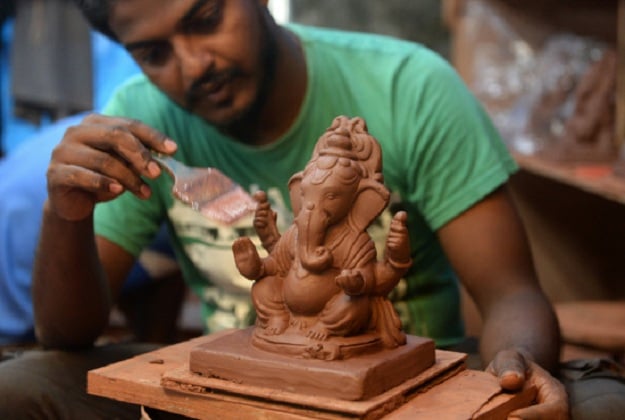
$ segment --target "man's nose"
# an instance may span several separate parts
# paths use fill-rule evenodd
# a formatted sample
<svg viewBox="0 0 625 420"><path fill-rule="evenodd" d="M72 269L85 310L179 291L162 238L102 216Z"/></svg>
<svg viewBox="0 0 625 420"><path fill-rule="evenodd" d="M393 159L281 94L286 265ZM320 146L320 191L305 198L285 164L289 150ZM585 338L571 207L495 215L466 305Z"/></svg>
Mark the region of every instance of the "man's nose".
<svg viewBox="0 0 625 420"><path fill-rule="evenodd" d="M177 59L181 75L186 84L191 84L203 76L210 67L214 65L214 56L209 50L205 42L204 43L201 36L177 35L171 41L173 51Z"/></svg>

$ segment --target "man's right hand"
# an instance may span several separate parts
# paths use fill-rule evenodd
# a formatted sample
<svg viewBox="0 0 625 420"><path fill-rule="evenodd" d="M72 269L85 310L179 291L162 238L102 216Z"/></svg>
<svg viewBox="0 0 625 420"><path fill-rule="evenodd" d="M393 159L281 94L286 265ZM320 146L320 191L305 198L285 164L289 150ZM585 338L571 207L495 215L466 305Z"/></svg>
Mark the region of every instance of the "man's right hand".
<svg viewBox="0 0 625 420"><path fill-rule="evenodd" d="M69 128L60 143L53 151L47 173L48 197L50 207L58 217L68 221L80 221L91 215L96 203L114 199L126 190L143 199L148 198L152 192L141 176L153 179L161 174L160 166L152 158L151 150L169 155L175 152L177 147L174 141L150 127L136 120L91 114L78 125Z"/></svg>

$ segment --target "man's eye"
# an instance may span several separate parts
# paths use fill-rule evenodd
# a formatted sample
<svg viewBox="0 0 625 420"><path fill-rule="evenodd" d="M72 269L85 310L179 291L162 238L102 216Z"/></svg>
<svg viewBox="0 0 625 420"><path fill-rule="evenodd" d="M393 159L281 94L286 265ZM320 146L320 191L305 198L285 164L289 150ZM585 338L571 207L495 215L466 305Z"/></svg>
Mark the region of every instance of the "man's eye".
<svg viewBox="0 0 625 420"><path fill-rule="evenodd" d="M164 64L167 60L171 52L171 48L165 44L153 45L155 46L146 47L136 51L133 55L139 64L143 65L152 66L156 66Z"/></svg>
<svg viewBox="0 0 625 420"><path fill-rule="evenodd" d="M219 24L222 18L222 8L223 10L222 0L217 0L213 1L209 1L195 13L191 19L184 23L184 31L188 33L205 33L213 31Z"/></svg>

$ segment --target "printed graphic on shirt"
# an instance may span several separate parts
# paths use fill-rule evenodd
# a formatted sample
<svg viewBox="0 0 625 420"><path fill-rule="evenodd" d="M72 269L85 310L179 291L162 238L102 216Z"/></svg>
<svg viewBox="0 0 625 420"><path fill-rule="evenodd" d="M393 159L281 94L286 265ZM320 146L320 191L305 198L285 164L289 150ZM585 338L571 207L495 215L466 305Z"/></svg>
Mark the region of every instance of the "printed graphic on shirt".
<svg viewBox="0 0 625 420"><path fill-rule="evenodd" d="M211 307L215 308L213 315L206 322L208 331L217 331L229 328L240 328L248 326L255 319L250 297L250 289L253 283L239 274L235 264L232 249L233 240L243 236L249 237L256 246L262 256L266 255L253 226L253 215L246 216L229 226L210 219L178 200L173 200L173 205L169 210L169 216L187 255L204 278L205 282L201 287L201 299ZM292 216L280 194L278 189L267 191L272 208L278 215L277 221L279 230L283 232L292 221ZM252 192L258 188L251 188Z"/></svg>
<svg viewBox="0 0 625 420"><path fill-rule="evenodd" d="M201 288L201 299L214 309L213 315L206 320L206 329L212 332L230 328L243 328L253 323L255 316L250 297L250 290L253 282L241 276L236 267L232 250L234 240L243 236L249 237L256 246L261 256L267 256L266 252L262 247L253 226L253 215L247 216L231 225L225 225L210 219L178 200L173 200L173 205L169 210L169 216L188 257L194 263L205 280ZM368 229L370 235L375 242L378 258L382 258L392 216L388 207L383 213ZM273 211L277 213L277 223L280 233L285 232L292 222L293 217L278 189L266 191ZM391 297L397 299L405 287L405 281L403 278ZM258 188L251 188L252 192Z"/></svg>

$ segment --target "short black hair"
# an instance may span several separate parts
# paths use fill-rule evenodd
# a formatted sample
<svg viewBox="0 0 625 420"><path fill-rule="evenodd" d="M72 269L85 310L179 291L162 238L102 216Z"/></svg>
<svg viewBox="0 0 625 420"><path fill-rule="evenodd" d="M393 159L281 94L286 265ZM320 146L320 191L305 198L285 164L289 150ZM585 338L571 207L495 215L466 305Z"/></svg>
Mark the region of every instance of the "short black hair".
<svg viewBox="0 0 625 420"><path fill-rule="evenodd" d="M116 0L73 0L76 5L82 12L85 17L93 28L118 43L119 41L113 32L109 24L110 5Z"/></svg>

